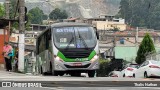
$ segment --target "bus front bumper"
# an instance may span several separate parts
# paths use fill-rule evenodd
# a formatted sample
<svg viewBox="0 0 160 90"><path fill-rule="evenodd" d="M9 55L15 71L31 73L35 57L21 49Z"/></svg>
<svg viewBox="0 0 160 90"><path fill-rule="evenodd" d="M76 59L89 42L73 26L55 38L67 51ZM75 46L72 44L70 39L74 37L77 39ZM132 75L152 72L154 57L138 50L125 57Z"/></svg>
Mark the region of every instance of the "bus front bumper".
<svg viewBox="0 0 160 90"><path fill-rule="evenodd" d="M57 71L61 71L76 70L83 70L81 71L85 70L83 71L88 70L94 70L99 69L99 63L98 59L96 60L95 60L91 62L91 61L77 62L64 62L59 60L55 60L54 67L55 65L54 70Z"/></svg>

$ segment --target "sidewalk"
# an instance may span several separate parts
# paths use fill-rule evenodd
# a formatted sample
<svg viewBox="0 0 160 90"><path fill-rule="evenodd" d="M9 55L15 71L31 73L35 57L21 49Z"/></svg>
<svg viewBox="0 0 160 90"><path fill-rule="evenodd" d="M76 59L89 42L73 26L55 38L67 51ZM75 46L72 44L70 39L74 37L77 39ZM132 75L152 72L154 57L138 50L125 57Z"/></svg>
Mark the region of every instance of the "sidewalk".
<svg viewBox="0 0 160 90"><path fill-rule="evenodd" d="M27 75L23 73L13 72L14 71L9 72L5 70L4 65L5 64L0 64L0 77L3 76L9 76L7 75L12 76L24 76ZM30 73L30 75L31 75L31 74Z"/></svg>
<svg viewBox="0 0 160 90"><path fill-rule="evenodd" d="M4 64L0 64L0 70L4 70Z"/></svg>

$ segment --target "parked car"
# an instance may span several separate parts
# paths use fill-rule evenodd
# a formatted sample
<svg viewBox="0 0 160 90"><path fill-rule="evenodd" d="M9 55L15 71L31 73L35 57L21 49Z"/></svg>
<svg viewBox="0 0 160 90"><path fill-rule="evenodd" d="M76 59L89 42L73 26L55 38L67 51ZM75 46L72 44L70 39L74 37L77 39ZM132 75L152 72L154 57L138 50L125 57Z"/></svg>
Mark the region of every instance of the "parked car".
<svg viewBox="0 0 160 90"><path fill-rule="evenodd" d="M120 77L121 76L121 72L119 71L112 71L107 75L110 77Z"/></svg>
<svg viewBox="0 0 160 90"><path fill-rule="evenodd" d="M126 66L121 72L122 76L125 77L135 77L134 73L137 69L138 68L138 64L130 64Z"/></svg>
<svg viewBox="0 0 160 90"><path fill-rule="evenodd" d="M150 60L146 60L148 61L143 62L140 66L135 72L135 77L142 77L140 78L144 77L145 78L153 76L160 76L160 61Z"/></svg>

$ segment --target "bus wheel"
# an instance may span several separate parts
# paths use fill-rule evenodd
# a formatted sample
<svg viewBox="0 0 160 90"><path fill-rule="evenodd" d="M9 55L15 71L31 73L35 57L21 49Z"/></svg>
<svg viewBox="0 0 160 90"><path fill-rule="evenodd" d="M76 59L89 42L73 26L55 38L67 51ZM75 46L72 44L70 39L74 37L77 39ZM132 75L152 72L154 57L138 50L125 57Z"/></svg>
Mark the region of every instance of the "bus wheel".
<svg viewBox="0 0 160 90"><path fill-rule="evenodd" d="M41 74L45 76L46 74L47 76L47 72L43 72L42 66L41 68Z"/></svg>
<svg viewBox="0 0 160 90"><path fill-rule="evenodd" d="M88 76L90 77L94 77L95 73L95 70L91 70L89 71L88 72Z"/></svg>

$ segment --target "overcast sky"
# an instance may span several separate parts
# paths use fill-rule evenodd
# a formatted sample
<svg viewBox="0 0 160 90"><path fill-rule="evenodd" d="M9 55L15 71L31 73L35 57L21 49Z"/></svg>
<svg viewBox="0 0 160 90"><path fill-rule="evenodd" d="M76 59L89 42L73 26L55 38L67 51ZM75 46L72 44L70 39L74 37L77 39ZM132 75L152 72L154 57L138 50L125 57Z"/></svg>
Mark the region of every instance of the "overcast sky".
<svg viewBox="0 0 160 90"><path fill-rule="evenodd" d="M0 0L0 2L4 2L6 0Z"/></svg>
<svg viewBox="0 0 160 90"><path fill-rule="evenodd" d="M39 1L45 1L43 0L24 0L27 1L31 1L29 2L34 1L32 2ZM0 0L0 2L4 2L6 0Z"/></svg>

